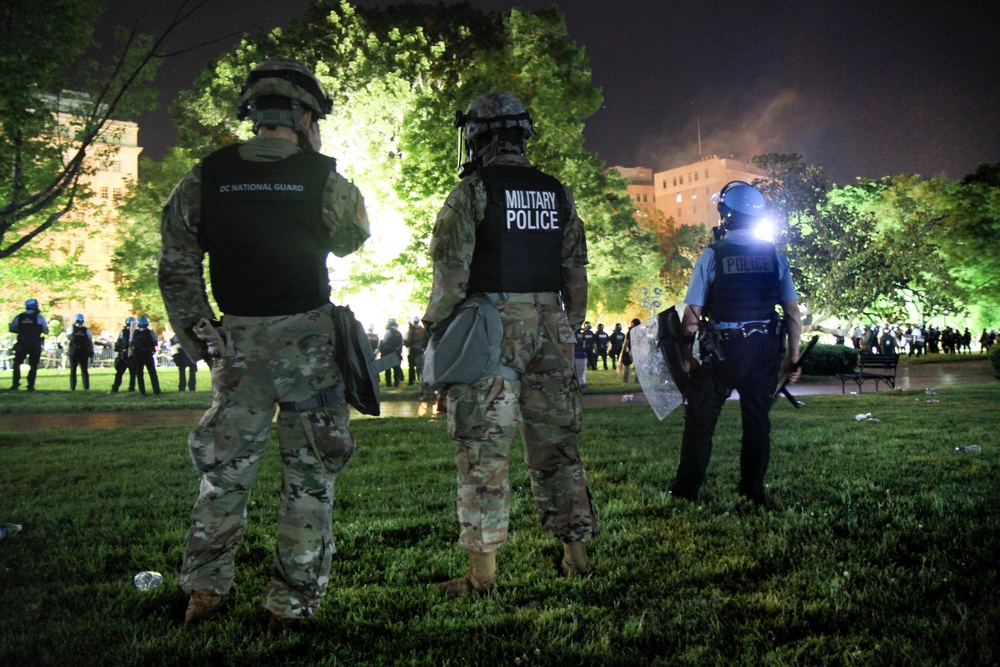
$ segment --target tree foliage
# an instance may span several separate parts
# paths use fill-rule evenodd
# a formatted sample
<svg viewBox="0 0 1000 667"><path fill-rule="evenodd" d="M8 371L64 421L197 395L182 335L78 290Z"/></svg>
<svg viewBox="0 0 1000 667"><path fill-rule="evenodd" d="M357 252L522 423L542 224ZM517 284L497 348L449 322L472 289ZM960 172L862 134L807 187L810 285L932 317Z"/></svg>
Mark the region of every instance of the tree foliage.
<svg viewBox="0 0 1000 667"><path fill-rule="evenodd" d="M654 238L632 220L632 205L617 174L605 174L603 162L583 148L583 119L597 111L603 98L590 82L590 71L584 50L569 39L562 14L555 10L484 13L464 3L452 6L407 4L365 11L344 1L338 5L313 4L288 29L245 41L210 65L174 107L183 149L198 155L247 135L248 128L238 128L234 115L239 88L253 64L266 58L291 57L310 65L334 99L334 110L321 124L325 152L338 158L338 169L361 187L372 223L373 237L359 253L332 266L334 289L344 292L389 282L413 304L425 302L431 278L427 247L435 215L457 180L456 132L452 123L456 109L464 109L473 98L491 89L505 89L522 99L534 119L536 134L528 144L531 160L572 188L587 230L594 297L623 309L636 275L656 252Z"/></svg>
<svg viewBox="0 0 1000 667"><path fill-rule="evenodd" d="M799 155L765 155L753 159L768 175L754 183L762 190L777 218L780 241L784 243L801 297L812 313L814 325L831 318L864 317L898 322L916 316L922 321L948 310L955 312L977 303L995 303L1000 227L997 189L973 179L964 184L940 179L923 179L912 174L872 180L862 180L853 185L834 188L820 168L804 164ZM992 172L985 166L979 172L987 180Z"/></svg>

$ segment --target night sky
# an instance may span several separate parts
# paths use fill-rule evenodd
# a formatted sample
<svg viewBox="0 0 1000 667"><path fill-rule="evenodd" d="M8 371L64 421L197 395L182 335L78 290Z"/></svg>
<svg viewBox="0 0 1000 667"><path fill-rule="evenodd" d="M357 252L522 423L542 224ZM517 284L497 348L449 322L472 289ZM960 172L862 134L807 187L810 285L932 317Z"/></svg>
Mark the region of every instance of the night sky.
<svg viewBox="0 0 1000 667"><path fill-rule="evenodd" d="M1000 163L1000 53L996 36L1000 23L1000 3L975 1L948 3L914 0L907 2L736 2L651 0L565 0L557 4L565 15L570 37L587 50L595 85L603 89L604 107L586 121L586 148L597 153L608 165L643 166L664 169L697 159L699 123L702 153L746 157L765 152L800 153L807 163L821 165L837 183L903 173L961 178L981 163ZM204 17L176 42L188 44L229 33L277 27L300 15L309 0L215 0L197 15ZM166 111L180 89L188 88L206 61L233 45L234 38L164 63L159 74L160 110L140 118L140 141L149 156L159 158L175 137ZM152 32L165 21L175 0L155 4L145 0L109 0L104 24L130 25L139 13L140 28ZM536 9L552 6L551 0L471 0L470 4L483 10ZM378 7L392 2L355 0L357 6ZM110 34L102 27L98 40Z"/></svg>

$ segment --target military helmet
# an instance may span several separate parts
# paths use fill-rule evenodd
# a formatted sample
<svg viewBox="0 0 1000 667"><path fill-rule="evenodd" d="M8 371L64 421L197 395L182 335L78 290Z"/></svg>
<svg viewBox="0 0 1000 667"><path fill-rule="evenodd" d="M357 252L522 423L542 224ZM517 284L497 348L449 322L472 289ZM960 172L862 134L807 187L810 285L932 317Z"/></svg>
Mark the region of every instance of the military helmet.
<svg viewBox="0 0 1000 667"><path fill-rule="evenodd" d="M492 91L473 99L464 114L460 111L456 113L455 127L461 129L469 160L474 161L496 153L505 152L524 153L527 139L533 136L534 132L531 118L522 102L512 94L501 91Z"/></svg>
<svg viewBox="0 0 1000 667"><path fill-rule="evenodd" d="M39 304L37 300L32 298L25 301L25 309L29 311L39 311Z"/></svg>
<svg viewBox="0 0 1000 667"><path fill-rule="evenodd" d="M76 325L83 325L85 319L83 314L77 314L74 319Z"/></svg>
<svg viewBox="0 0 1000 667"><path fill-rule="evenodd" d="M760 218L766 215L766 202L762 194L754 187L743 181L731 181L724 186L718 195L717 206L720 217L720 222L724 228L730 229L743 226L752 218Z"/></svg>
<svg viewBox="0 0 1000 667"><path fill-rule="evenodd" d="M298 131L302 130L299 118L304 108L313 112L314 120L325 117L332 109L332 102L313 73L299 62L291 60L267 60L256 65L250 73L240 92L238 114L239 120L252 119L255 127L262 125L283 125ZM286 108L276 105L258 103L263 98L286 98L289 102Z"/></svg>

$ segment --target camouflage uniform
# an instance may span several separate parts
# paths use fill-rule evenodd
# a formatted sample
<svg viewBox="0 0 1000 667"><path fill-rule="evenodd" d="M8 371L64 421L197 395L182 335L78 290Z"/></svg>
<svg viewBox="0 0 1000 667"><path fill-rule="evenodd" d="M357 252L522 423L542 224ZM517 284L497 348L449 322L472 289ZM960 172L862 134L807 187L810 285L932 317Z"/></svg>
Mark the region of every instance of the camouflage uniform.
<svg viewBox="0 0 1000 667"><path fill-rule="evenodd" d="M491 376L471 385L451 385L447 395L448 430L457 447L459 543L471 552L494 553L507 538L509 510L508 455L516 427L520 429L537 509L544 529L554 538L567 542L585 542L597 533L597 523L577 444L582 425L580 390L573 364L574 331L585 318L587 289L586 248L583 225L567 188L566 195L572 212L564 227L562 258L563 306L557 293L508 294L497 304L505 330L500 363L519 372L520 381ZM430 248L434 273L432 295L423 321L430 326L444 320L465 297L476 238L476 227L484 217L488 196L481 176L474 174L464 179L451 193L436 220ZM487 164L531 166L526 157L501 153Z"/></svg>
<svg viewBox="0 0 1000 667"><path fill-rule="evenodd" d="M182 590L227 593L234 576L234 555L245 526L247 500L267 444L276 402L282 404L277 423L284 482L280 496L273 576L263 596L264 606L279 617L309 617L315 612L326 589L334 546L331 531L333 490L336 478L356 447L348 427L349 415L343 396L343 380L334 357L335 335L331 317L321 309L297 314L267 317L223 316L222 329L231 342L224 357L212 363L213 404L189 436L190 457L202 476L199 494L193 509L180 580ZM202 318L214 318L202 277L203 252L198 244L201 204L201 168L199 164L178 183L164 209L159 274L160 286L171 323L184 349L194 358L203 356L201 346L192 338L191 327ZM333 252L340 257L355 251L369 237L369 225L360 191L343 177L332 171L325 184L322 218ZM282 139L255 137L240 147L240 158L252 161L281 160L299 151L298 146ZM325 406L303 404L323 394Z"/></svg>

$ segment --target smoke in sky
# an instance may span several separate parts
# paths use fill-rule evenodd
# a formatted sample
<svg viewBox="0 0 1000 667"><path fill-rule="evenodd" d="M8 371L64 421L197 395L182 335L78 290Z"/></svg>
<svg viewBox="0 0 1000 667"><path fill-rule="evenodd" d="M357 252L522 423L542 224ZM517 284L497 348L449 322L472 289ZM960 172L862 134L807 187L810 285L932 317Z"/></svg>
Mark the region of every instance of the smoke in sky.
<svg viewBox="0 0 1000 667"><path fill-rule="evenodd" d="M829 114L816 104L806 100L794 90L786 89L748 107L735 100L725 101L716 100L708 111L691 110L689 116L676 122L668 121L661 132L645 140L637 153L645 166L660 170L688 163L699 158L699 125L701 138L701 155L731 156L747 160L755 155L769 153L799 153L810 163L810 147L819 142L830 132Z"/></svg>

